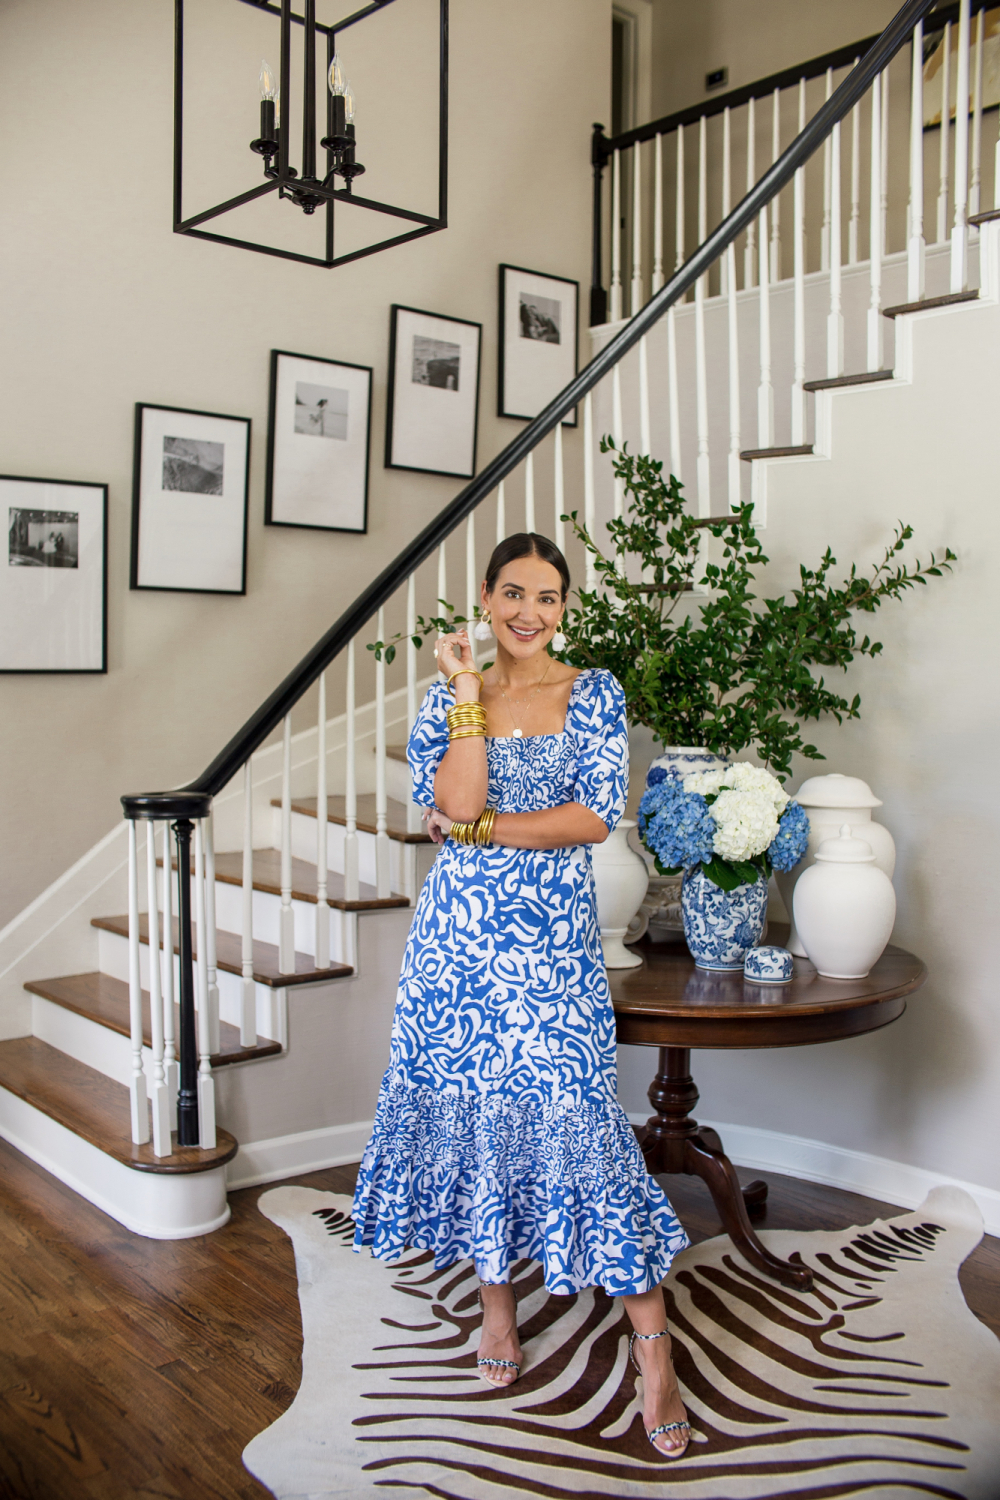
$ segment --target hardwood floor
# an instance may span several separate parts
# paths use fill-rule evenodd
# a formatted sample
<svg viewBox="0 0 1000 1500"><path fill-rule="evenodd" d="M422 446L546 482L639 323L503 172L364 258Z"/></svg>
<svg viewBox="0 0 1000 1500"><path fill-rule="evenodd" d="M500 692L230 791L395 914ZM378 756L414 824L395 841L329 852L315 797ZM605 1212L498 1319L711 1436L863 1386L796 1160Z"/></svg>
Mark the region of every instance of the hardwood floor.
<svg viewBox="0 0 1000 1500"><path fill-rule="evenodd" d="M113 1500L133 1496L181 1500L255 1500L268 1494L243 1468L240 1455L245 1444L290 1405L300 1378L301 1331L291 1242L254 1207L263 1187L234 1193L231 1224L206 1239L159 1243L133 1236L7 1145L0 1141L0 1495L6 1500ZM841 1191L770 1174L771 1193L765 1227L833 1230L900 1211L889 1205ZM963 1267L962 1286L970 1308L1000 1336L1000 1239L987 1239ZM663 1180L694 1242L720 1230L707 1190L697 1180L672 1178ZM344 1192L352 1191L356 1167L320 1171L297 1179L301 1184Z"/></svg>

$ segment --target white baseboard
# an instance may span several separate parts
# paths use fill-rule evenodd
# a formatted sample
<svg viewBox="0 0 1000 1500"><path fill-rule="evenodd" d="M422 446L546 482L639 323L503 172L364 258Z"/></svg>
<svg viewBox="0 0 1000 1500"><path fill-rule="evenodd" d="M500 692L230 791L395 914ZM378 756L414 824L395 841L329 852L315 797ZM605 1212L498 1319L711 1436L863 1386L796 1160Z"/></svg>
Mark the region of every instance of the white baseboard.
<svg viewBox="0 0 1000 1500"><path fill-rule="evenodd" d="M702 1119L701 1123L718 1131L727 1154L736 1165L757 1170L772 1171L856 1192L913 1210L923 1202L931 1188L942 1185L958 1187L974 1198L983 1214L987 1234L1000 1236L1000 1191L904 1163L800 1137L742 1125ZM628 1112L630 1123L640 1126L648 1121L649 1113Z"/></svg>
<svg viewBox="0 0 1000 1500"><path fill-rule="evenodd" d="M229 1191L261 1184L329 1167L358 1162L362 1157L373 1127L372 1119L336 1126L332 1126L255 1142L242 1143L235 1158L229 1163L227 1183Z"/></svg>

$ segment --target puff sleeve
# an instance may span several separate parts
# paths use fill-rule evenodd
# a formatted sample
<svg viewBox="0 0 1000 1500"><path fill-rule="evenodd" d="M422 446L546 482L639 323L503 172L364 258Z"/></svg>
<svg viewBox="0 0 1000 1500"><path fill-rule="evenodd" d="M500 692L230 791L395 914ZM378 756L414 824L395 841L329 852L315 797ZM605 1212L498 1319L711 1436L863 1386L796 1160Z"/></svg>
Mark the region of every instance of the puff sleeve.
<svg viewBox="0 0 1000 1500"><path fill-rule="evenodd" d="M629 752L624 693L620 683L609 671L595 669L590 671L570 707L570 728L577 746L576 771L573 799L596 813L612 832L623 815L628 793Z"/></svg>
<svg viewBox="0 0 1000 1500"><path fill-rule="evenodd" d="M407 758L411 774L413 799L419 806L430 807L434 805L434 782L437 770L448 748L449 736L446 712L451 699L444 681L438 681L431 684L420 707L407 743Z"/></svg>

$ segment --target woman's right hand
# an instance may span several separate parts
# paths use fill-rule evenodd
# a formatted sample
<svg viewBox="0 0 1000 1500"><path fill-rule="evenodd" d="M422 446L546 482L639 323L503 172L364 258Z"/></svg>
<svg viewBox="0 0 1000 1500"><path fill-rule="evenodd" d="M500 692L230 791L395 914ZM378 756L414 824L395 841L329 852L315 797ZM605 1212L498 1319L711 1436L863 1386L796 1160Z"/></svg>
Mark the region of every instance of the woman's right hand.
<svg viewBox="0 0 1000 1500"><path fill-rule="evenodd" d="M437 808L433 807L422 812L422 818L425 823L427 833L435 844L443 845L449 835L452 821Z"/></svg>
<svg viewBox="0 0 1000 1500"><path fill-rule="evenodd" d="M470 674L476 671L474 659L467 631L463 629L454 633L440 637L435 648L438 667L447 679L457 672L468 669L466 673L456 679L452 686L458 701L476 701L479 696L479 678Z"/></svg>

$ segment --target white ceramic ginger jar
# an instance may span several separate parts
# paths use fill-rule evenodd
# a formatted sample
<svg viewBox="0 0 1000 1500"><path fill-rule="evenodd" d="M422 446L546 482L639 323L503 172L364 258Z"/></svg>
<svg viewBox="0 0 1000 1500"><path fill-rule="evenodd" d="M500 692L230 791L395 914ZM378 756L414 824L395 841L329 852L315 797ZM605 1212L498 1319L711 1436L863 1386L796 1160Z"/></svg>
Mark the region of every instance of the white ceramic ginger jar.
<svg viewBox="0 0 1000 1500"><path fill-rule="evenodd" d="M645 860L628 844L628 832L637 826L634 820L622 819L605 841L592 846L592 861L602 948L606 967L616 969L636 967L642 963L641 956L628 950L622 942L646 895L649 877Z"/></svg>
<svg viewBox="0 0 1000 1500"><path fill-rule="evenodd" d="M862 837L855 837L849 824L843 824L837 837L824 841L817 850L814 863L803 872L793 891L793 911L795 927L805 948L806 955L824 977L844 979L865 978L889 941L895 919L896 901L891 879L878 867L870 844ZM864 823L858 833L867 831Z"/></svg>
<svg viewBox="0 0 1000 1500"><path fill-rule="evenodd" d="M777 885L792 924L787 946L796 956L805 956L806 951L793 919L793 894L796 883L806 869L814 863L820 845L825 841L836 838L843 823L850 825L856 835L870 845L877 866L891 881L894 872L896 852L891 832L872 819L872 809L882 806L881 800L874 796L868 784L859 778L836 773L806 779L794 796L808 814L810 828L808 848L801 861L789 872L775 874Z"/></svg>

